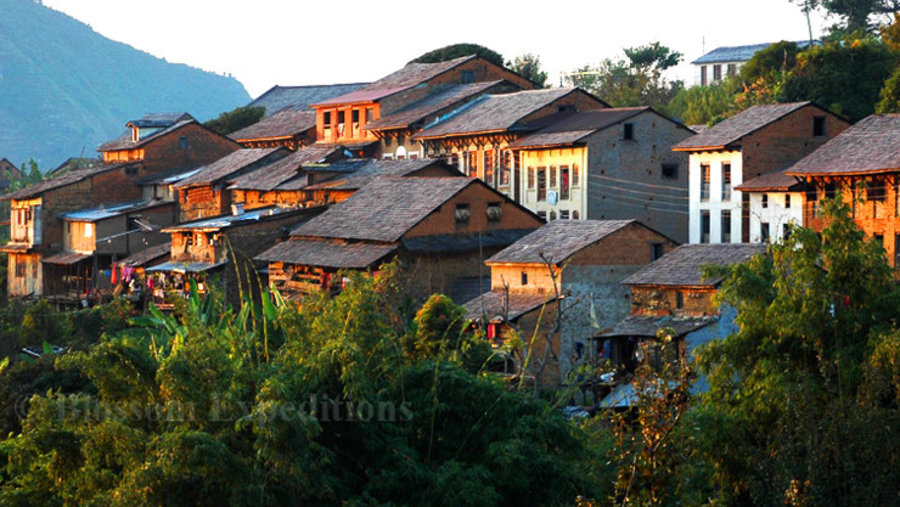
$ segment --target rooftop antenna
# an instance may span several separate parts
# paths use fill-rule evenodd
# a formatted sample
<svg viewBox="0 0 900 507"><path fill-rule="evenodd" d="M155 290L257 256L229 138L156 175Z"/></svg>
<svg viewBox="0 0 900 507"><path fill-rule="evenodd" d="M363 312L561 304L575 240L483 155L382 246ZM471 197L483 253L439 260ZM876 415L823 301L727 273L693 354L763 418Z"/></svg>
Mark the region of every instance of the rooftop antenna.
<svg viewBox="0 0 900 507"><path fill-rule="evenodd" d="M702 36L702 53L700 54L706 54L705 47L705 36L706 35Z"/></svg>

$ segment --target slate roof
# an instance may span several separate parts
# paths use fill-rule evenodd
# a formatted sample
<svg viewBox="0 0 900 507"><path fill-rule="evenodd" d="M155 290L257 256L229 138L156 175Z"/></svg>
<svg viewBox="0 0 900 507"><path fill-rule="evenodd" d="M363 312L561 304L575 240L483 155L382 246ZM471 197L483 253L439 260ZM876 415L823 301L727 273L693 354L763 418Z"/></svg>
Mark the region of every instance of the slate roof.
<svg viewBox="0 0 900 507"><path fill-rule="evenodd" d="M248 106L255 107L259 106L267 108L264 115L268 116L287 108L298 110L306 110L312 104L352 92L366 85L368 83L348 83L344 84L298 86L274 86L248 104Z"/></svg>
<svg viewBox="0 0 900 507"><path fill-rule="evenodd" d="M412 137L416 139L423 139L464 135L482 132L499 132L516 130L521 131L533 130L545 125L526 125L522 123L523 118L569 94L578 92L578 88L554 88L552 89L529 90L506 94L488 95L470 103L448 118L424 129Z"/></svg>
<svg viewBox="0 0 900 507"><path fill-rule="evenodd" d="M734 62L745 62L751 59L755 53L769 47L772 43L762 43L750 45L725 47L716 48L693 61L692 64L704 64ZM809 40L795 42L799 48L803 49L809 46ZM818 41L813 42L818 44Z"/></svg>
<svg viewBox="0 0 900 507"><path fill-rule="evenodd" d="M500 80L493 81L452 85L436 93L432 94L397 111L374 120L364 127L369 130L384 130L404 128L426 119L430 116L461 102L478 95L504 82Z"/></svg>
<svg viewBox="0 0 900 507"><path fill-rule="evenodd" d="M263 118L259 122L227 135L235 141L257 139L291 138L316 127L316 114L314 110L295 110L287 109Z"/></svg>
<svg viewBox="0 0 900 507"><path fill-rule="evenodd" d="M784 191L795 190L802 188L802 184L797 178L787 175L783 169L782 171L770 173L759 176L741 184L735 187L735 190L751 192Z"/></svg>
<svg viewBox="0 0 900 507"><path fill-rule="evenodd" d="M274 153L279 150L284 150L284 148L247 148L238 150L227 155L202 168L202 170L196 174L180 181L174 186L179 187L186 187L200 185L211 184L224 178L228 178L236 173Z"/></svg>
<svg viewBox="0 0 900 507"><path fill-rule="evenodd" d="M121 163L119 164L105 164L73 170L71 170L57 177L47 179L18 191L3 195L0 200L20 200L38 196L46 192L79 182L83 180L108 171L126 167L135 163Z"/></svg>
<svg viewBox="0 0 900 507"><path fill-rule="evenodd" d="M385 176L403 177L435 164L444 166L453 173L457 172L439 159L420 158L418 159L396 160L359 159L345 160L320 168L324 171L334 172L338 171L350 173L344 177L311 185L306 188L312 190L356 190L362 188L377 178ZM458 177L464 177L460 172Z"/></svg>
<svg viewBox="0 0 900 507"><path fill-rule="evenodd" d="M566 146L571 145L591 134L622 122L647 111L652 111L651 107L632 107L630 108L610 108L579 112L566 117L532 134L510 143L509 147L528 148L542 148L554 146Z"/></svg>
<svg viewBox="0 0 900 507"><path fill-rule="evenodd" d="M437 63L410 63L403 68L357 90L349 93L313 103L312 106L318 106L349 103L374 101L410 88L423 83L460 65L465 62L477 58L475 54Z"/></svg>
<svg viewBox="0 0 900 507"><path fill-rule="evenodd" d="M546 303L554 302L555 298L552 294L530 294L508 293L508 314L506 310L505 292L491 291L483 294L467 302L463 306L465 310L464 319L480 321L485 316L489 321L496 316L505 316L510 321L514 321L523 315L539 308Z"/></svg>
<svg viewBox="0 0 900 507"><path fill-rule="evenodd" d="M698 134L682 141L673 147L673 151L691 151L699 149L720 149L737 143L744 137L774 122L791 113L809 105L814 105L811 101L763 105L756 105L718 123Z"/></svg>
<svg viewBox="0 0 900 507"><path fill-rule="evenodd" d="M763 244L691 244L681 246L667 253L662 257L625 279L622 283L626 285L681 286L704 286L715 287L722 279L702 280L702 267L707 265L726 266L747 261L755 255L765 252L767 246Z"/></svg>
<svg viewBox="0 0 900 507"><path fill-rule="evenodd" d="M335 205L319 216L293 230L291 235L391 242L399 240L402 236L448 200L468 186L476 183L474 179L461 177L401 178L395 177L377 178L344 201Z"/></svg>
<svg viewBox="0 0 900 507"><path fill-rule="evenodd" d="M342 151L342 147L334 145L310 145L288 155L272 163L237 177L228 189L269 191L295 178L304 176L301 170L304 164L320 164L330 155ZM306 186L305 176L302 180L302 186Z"/></svg>
<svg viewBox="0 0 900 507"><path fill-rule="evenodd" d="M545 255L554 264L558 265L577 252L630 225L637 220L554 220L544 225L488 259L485 264L520 263L535 263L544 264L541 254Z"/></svg>
<svg viewBox="0 0 900 507"><path fill-rule="evenodd" d="M398 249L400 245L368 242L355 242L351 243L335 240L305 239L294 238L277 244L265 252L255 257L255 260L267 262L283 262L291 264L315 266L339 269L364 269L377 263Z"/></svg>
<svg viewBox="0 0 900 507"><path fill-rule="evenodd" d="M810 154L796 163L785 172L790 175L869 174L896 172L900 169L900 115L889 114L887 115L872 115L851 126Z"/></svg>
<svg viewBox="0 0 900 507"><path fill-rule="evenodd" d="M150 247L143 250L121 260L120 263L124 265L135 267L141 267L160 258L169 256L171 252L171 242L167 242L162 244Z"/></svg>
<svg viewBox="0 0 900 507"><path fill-rule="evenodd" d="M663 317L653 316L643 316L631 315L620 321L611 329L598 335L599 338L619 336L630 336L655 337L660 328L673 328L677 337L704 327L719 320L717 316L697 317L683 317L667 316Z"/></svg>

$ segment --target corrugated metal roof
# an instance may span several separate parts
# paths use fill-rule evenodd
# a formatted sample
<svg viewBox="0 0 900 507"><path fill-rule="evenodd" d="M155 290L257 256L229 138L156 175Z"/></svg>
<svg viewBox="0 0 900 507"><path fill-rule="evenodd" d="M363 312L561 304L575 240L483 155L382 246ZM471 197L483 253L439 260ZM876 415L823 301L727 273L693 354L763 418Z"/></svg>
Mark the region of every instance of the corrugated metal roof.
<svg viewBox="0 0 900 507"><path fill-rule="evenodd" d="M303 208L292 208L268 207L251 210L237 215L230 214L166 227L161 231L167 233L181 231L201 229L221 229L252 222L257 222L275 216L282 216L292 212L303 211ZM308 211L314 208L307 208Z"/></svg>
<svg viewBox="0 0 900 507"><path fill-rule="evenodd" d="M742 46L718 47L690 63L695 64L705 64L735 62L745 62L750 60L756 52L765 49L775 43L762 43ZM799 48L804 49L809 46L809 40L795 42ZM817 40L813 43L819 44Z"/></svg>
<svg viewBox="0 0 900 507"><path fill-rule="evenodd" d="M94 222L122 215L131 212L163 205L171 205L172 203L168 201L151 201L139 200L100 206L63 213L59 215L63 220L86 222Z"/></svg>

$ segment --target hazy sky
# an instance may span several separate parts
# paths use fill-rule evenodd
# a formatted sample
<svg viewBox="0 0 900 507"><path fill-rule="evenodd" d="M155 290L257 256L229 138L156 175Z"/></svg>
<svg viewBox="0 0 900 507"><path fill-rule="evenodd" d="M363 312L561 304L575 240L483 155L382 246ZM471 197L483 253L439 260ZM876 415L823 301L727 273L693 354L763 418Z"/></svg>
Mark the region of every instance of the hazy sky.
<svg viewBox="0 0 900 507"><path fill-rule="evenodd" d="M272 86L372 81L404 65L409 60L429 50L457 42L473 42L492 48L508 59L527 52L538 54L553 83L559 84L559 73L609 57L622 56L622 48L658 41L684 54L686 63L698 57L714 47L808 38L806 21L798 7L787 0L757 0L750 2L734 0L533 1L499 2L484 0L418 1L351 1L264 0L244 1L216 0L44 0L44 4L81 20L106 37L132 45L157 57L236 77L254 98ZM816 14L813 19L814 36L818 36L829 21ZM688 64L681 65L671 77L692 80Z"/></svg>

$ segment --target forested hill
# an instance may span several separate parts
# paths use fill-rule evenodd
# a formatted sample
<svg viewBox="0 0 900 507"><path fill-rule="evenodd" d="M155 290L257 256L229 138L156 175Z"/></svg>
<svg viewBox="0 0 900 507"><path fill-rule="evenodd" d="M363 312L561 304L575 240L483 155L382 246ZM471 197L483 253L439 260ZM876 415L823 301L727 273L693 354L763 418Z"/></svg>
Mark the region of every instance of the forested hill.
<svg viewBox="0 0 900 507"><path fill-rule="evenodd" d="M19 164L33 156L44 171L72 156L94 156L97 145L120 134L127 121L149 112L188 112L201 121L248 102L249 96L242 84L233 78L219 75L181 64L172 64L127 45L107 39L79 21L32 0L0 0L0 156ZM160 27L159 36L165 38L165 27Z"/></svg>

